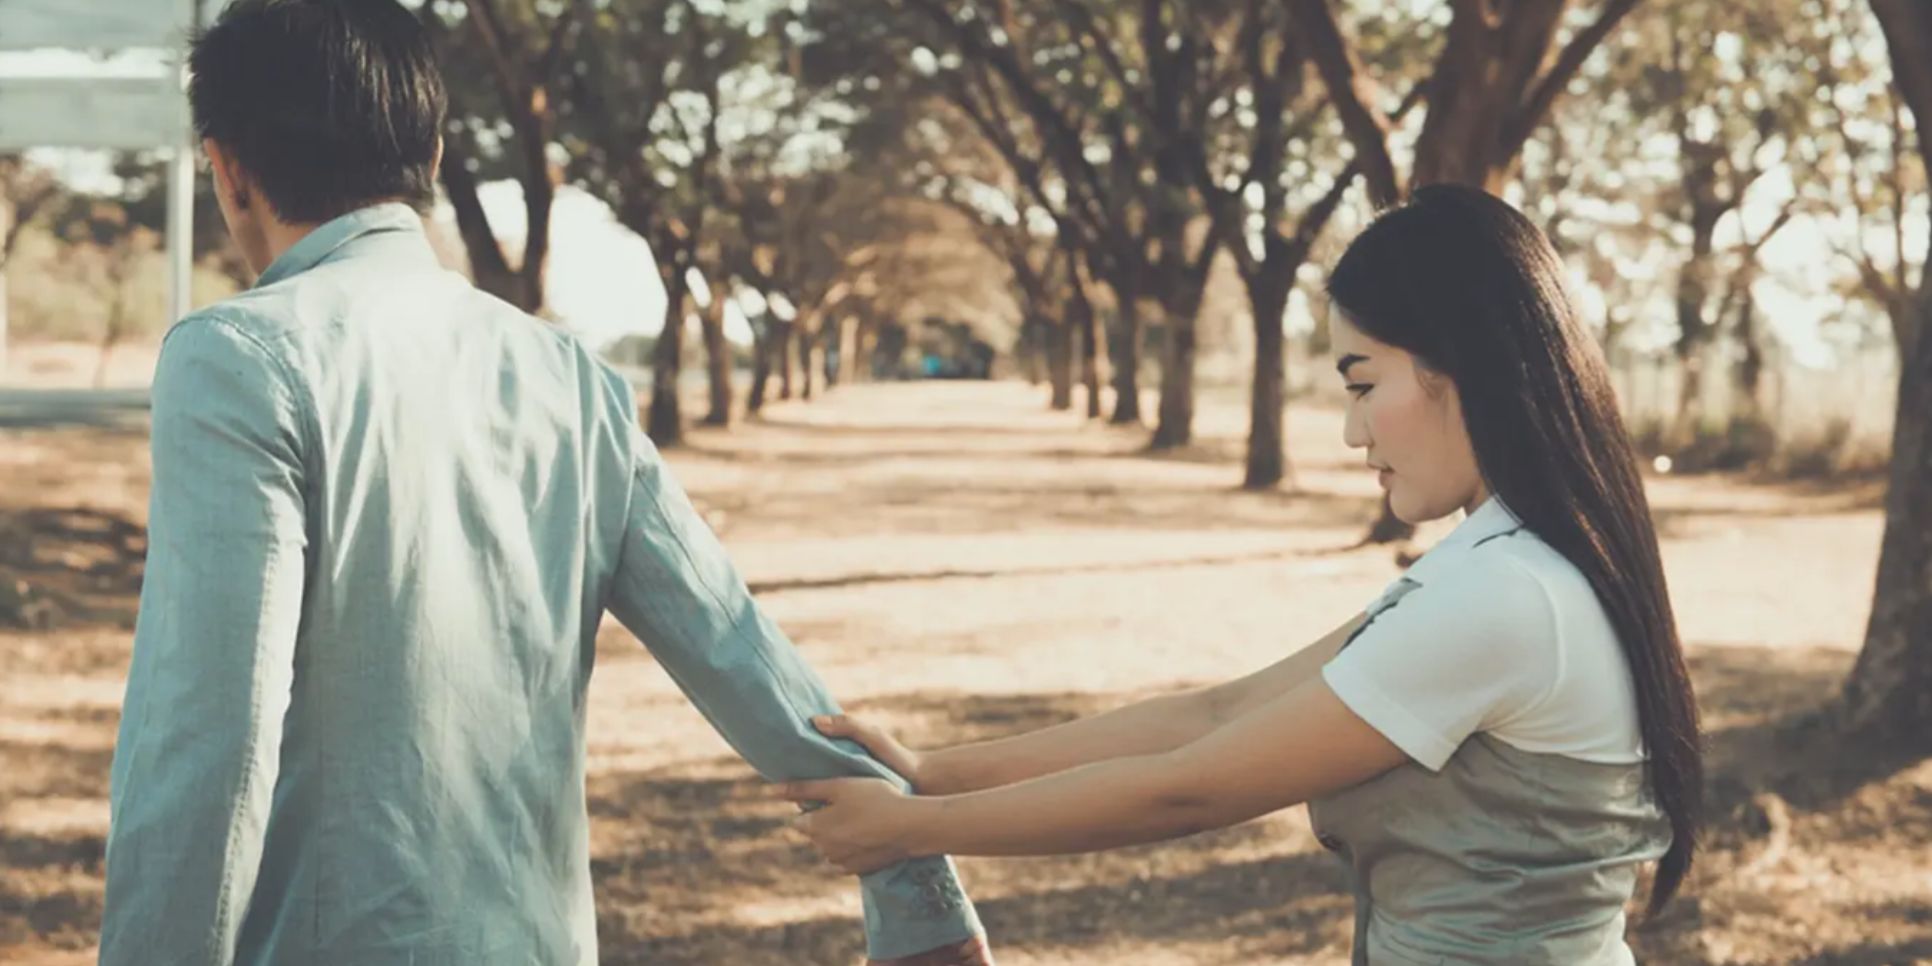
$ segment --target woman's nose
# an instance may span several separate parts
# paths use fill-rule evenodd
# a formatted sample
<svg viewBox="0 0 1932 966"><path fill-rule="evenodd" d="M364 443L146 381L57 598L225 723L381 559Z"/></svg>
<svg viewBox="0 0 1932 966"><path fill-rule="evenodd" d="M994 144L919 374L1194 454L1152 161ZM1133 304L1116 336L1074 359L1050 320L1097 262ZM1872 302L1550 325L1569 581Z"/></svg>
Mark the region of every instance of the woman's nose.
<svg viewBox="0 0 1932 966"><path fill-rule="evenodd" d="M1365 417L1362 413L1359 405L1353 404L1347 407L1344 423L1344 443L1351 448L1367 448L1372 441L1367 429Z"/></svg>

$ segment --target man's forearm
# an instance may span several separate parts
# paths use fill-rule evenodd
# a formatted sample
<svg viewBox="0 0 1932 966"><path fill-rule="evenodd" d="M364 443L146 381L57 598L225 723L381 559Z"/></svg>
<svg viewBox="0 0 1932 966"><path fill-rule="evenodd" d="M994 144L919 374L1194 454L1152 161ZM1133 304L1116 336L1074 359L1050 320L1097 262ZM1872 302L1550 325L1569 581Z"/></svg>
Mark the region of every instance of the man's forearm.
<svg viewBox="0 0 1932 966"><path fill-rule="evenodd" d="M609 601L613 613L645 643L684 692L737 752L766 778L776 780L868 775L904 782L855 743L825 738L810 723L811 716L837 714L838 708L829 691L780 629L758 608L726 554L644 440L639 439L638 491ZM981 935L975 911L960 886L950 860L940 857L909 861L862 877L868 948L875 959L914 955Z"/></svg>

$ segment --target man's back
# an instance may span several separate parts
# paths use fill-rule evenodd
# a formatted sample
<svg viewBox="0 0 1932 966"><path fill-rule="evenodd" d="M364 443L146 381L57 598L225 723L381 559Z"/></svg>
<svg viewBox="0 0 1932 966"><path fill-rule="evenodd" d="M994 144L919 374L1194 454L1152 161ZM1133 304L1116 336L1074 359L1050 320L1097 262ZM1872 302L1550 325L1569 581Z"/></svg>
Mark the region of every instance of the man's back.
<svg viewBox="0 0 1932 966"><path fill-rule="evenodd" d="M239 340L260 355L260 368L230 367L231 378L272 380L260 398L282 400L272 430L286 440L303 514L304 575L278 772L261 861L236 953L245 962L314 961L403 962L586 961L595 957L583 800L583 708L597 629L632 487L629 390L576 343L441 270L407 206L382 206L331 223L282 258L256 289L184 322L169 340ZM198 383L155 390L220 394L221 387L164 361L160 381L176 372ZM166 599L144 599L143 623L165 621ZM170 345L163 354L199 354L195 345Z"/></svg>
<svg viewBox="0 0 1932 966"><path fill-rule="evenodd" d="M113 771L101 951L103 966L232 963L328 966L594 962L596 951L584 798L584 704L597 627L606 608L640 639L720 734L764 777L783 781L861 774L903 782L853 743L827 740L809 721L838 707L783 633L759 611L738 573L636 425L631 389L575 342L438 269L417 214L434 203L449 102L422 12L392 0L231 0L188 50L189 110L234 247L262 277L251 291L185 319L166 337L154 379L149 554ZM868 951L876 958L979 955L979 924L946 858L912 859L861 878Z"/></svg>
<svg viewBox="0 0 1932 966"><path fill-rule="evenodd" d="M594 963L597 955L584 796L584 705L598 624L606 607L637 635L722 735L764 776L782 780L858 774L894 777L875 761L816 733L808 719L838 706L748 591L636 425L630 388L580 345L438 268L414 211L383 204L324 223L274 262L254 290L183 321L165 340L154 388L154 475L148 568L113 776L103 963L391 964ZM875 956L901 956L972 938L980 928L946 858L911 860L863 878L868 944Z"/></svg>

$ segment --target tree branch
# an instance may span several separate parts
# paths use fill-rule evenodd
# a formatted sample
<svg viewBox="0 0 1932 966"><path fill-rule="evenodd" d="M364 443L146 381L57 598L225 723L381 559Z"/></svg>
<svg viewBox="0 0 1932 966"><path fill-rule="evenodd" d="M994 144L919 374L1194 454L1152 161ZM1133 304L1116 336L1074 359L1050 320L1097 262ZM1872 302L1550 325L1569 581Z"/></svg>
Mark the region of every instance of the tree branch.
<svg viewBox="0 0 1932 966"><path fill-rule="evenodd" d="M1293 18L1306 37L1311 55L1342 121L1344 130L1360 162L1374 203L1379 206L1393 205L1405 194L1404 185L1397 172L1388 141L1392 124L1376 105L1380 88L1368 77L1355 52L1342 33L1327 0L1286 0Z"/></svg>
<svg viewBox="0 0 1932 966"><path fill-rule="evenodd" d="M1571 38L1549 69L1536 84L1526 100L1513 114L1505 129L1503 148L1512 154L1521 148L1547 116L1554 103L1590 56L1604 41L1619 23L1637 4L1639 0L1606 0L1597 18Z"/></svg>
<svg viewBox="0 0 1932 966"><path fill-rule="evenodd" d="M528 89L516 53L510 49L510 40L492 0L465 0L471 21L488 56L500 97L507 110L514 113L524 110L519 93Z"/></svg>

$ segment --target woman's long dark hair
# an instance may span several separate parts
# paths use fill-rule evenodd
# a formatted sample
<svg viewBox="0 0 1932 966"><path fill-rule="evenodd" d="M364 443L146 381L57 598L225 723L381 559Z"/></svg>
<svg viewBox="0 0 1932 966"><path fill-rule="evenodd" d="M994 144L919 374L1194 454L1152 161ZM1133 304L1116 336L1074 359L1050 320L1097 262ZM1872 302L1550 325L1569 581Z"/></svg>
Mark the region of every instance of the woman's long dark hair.
<svg viewBox="0 0 1932 966"><path fill-rule="evenodd" d="M1505 202L1473 188L1439 185L1419 189L1409 202L1384 214L1354 240L1330 274L1327 294L1352 324L1377 341L1406 350L1428 369L1454 382L1482 478L1524 524L1583 572L1609 615L1633 675L1650 792L1672 826L1673 840L1658 866L1648 903L1653 915L1676 893L1689 869L1697 840L1703 781L1698 713L1661 566L1658 544L1632 443L1619 413L1607 365L1575 313L1556 251L1537 227Z"/></svg>

